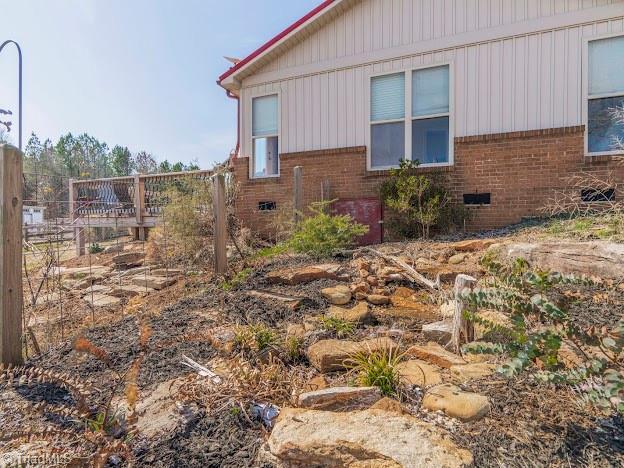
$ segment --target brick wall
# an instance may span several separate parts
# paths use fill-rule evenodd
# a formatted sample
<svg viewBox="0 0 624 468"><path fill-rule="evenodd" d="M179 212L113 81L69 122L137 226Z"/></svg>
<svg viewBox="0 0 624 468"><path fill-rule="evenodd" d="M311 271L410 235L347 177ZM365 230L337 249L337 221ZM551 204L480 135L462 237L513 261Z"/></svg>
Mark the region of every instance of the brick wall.
<svg viewBox="0 0 624 468"><path fill-rule="evenodd" d="M602 175L615 168L618 179L624 181L624 168L615 166L613 159L608 157L589 158L584 156L584 127L569 127L564 128L460 138L455 139L455 165L447 168L422 168L425 172L438 171L444 172L453 195L461 202L465 193L491 193L491 206L470 207L474 214L468 228L485 229L500 227L520 221L522 217L537 215L539 209L555 190L566 186L566 178L586 170ZM328 180L331 198L361 198L377 196L377 188L386 172L366 172L366 147L352 147L281 155L281 177L269 179L249 179L249 158L233 158L230 164L241 189L237 203L237 213L248 226L259 232L265 232L273 214L271 211L258 211L259 203L271 201L281 206L292 202L293 170L295 166L303 166L304 202L306 206L321 199L323 181Z"/></svg>

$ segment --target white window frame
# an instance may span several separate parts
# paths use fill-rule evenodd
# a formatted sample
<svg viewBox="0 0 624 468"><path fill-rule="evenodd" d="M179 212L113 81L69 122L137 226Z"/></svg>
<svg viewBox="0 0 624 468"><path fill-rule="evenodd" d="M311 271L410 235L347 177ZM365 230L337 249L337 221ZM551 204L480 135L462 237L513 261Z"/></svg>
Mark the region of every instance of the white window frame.
<svg viewBox="0 0 624 468"><path fill-rule="evenodd" d="M438 62L386 72L371 74L368 80L367 103L366 107L368 115L366 133L367 143L367 171L385 171L400 167L396 165L390 166L372 166L372 137L371 126L377 124L405 122L405 160L412 160L412 122L416 120L424 120L448 116L449 124L448 163L435 163L421 164L417 167L425 168L430 167L448 167L454 165L455 106L454 91L454 62L451 60ZM434 68L439 68L447 65L449 69L449 112L443 113L413 117L412 112L412 76L415 71ZM392 75L401 73L405 74L405 115L403 119L383 121L372 121L371 116L371 100L372 80L376 77Z"/></svg>
<svg viewBox="0 0 624 468"><path fill-rule="evenodd" d="M595 99L618 97L624 97L624 92L616 93L609 93L589 96L589 46L590 42L619 37L623 37L624 33L618 32L590 37L583 38L583 61L582 65L583 69L583 92L582 115L582 121L585 127L584 144L584 151L585 157L614 156L619 156L624 154L624 150L617 150L598 152L589 152L589 101Z"/></svg>
<svg viewBox="0 0 624 468"><path fill-rule="evenodd" d="M281 91L277 90L272 92L256 93L250 95L249 100L248 125L251 139L251 154L249 168L249 179L266 179L279 178L281 175ZM268 97L271 96L277 96L277 133L275 134L254 137L253 132L253 103L256 98ZM278 169L277 174L260 176L255 175L255 140L262 138L271 138L276 136L278 139Z"/></svg>

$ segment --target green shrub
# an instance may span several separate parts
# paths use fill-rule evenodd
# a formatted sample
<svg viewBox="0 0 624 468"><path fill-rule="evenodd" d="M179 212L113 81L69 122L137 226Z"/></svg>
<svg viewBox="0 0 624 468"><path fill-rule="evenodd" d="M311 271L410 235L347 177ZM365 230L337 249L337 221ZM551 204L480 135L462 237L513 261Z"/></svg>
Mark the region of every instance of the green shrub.
<svg viewBox="0 0 624 468"><path fill-rule="evenodd" d="M288 246L297 253L304 253L319 257L326 257L331 255L334 251L352 246L357 238L368 232L368 227L355 222L349 215L328 215L328 209L331 202L319 202L312 204L309 208L313 215L301 221L295 229L293 234L287 242Z"/></svg>
<svg viewBox="0 0 624 468"><path fill-rule="evenodd" d="M498 371L511 378L525 370L534 369L536 378L548 382L573 385L581 394L584 399L603 409L610 408L624 415L624 366L620 357L624 349L624 320L612 329L581 328L570 317L567 311L550 297L560 297L562 287L583 285L591 286L592 282L586 278L532 269L526 261L519 259L510 265L500 263L488 256L481 261L491 275L483 287L463 295L467 306L464 312L467 319L479 324L487 330L505 336L504 343L488 346L488 351L498 351L507 354L510 358ZM601 350L599 357L592 357L582 352L587 360L579 368L566 370L559 360L559 351L565 341L580 350L588 346ZM506 327L484 320L476 315L478 309L493 309L501 311L510 317L512 326ZM535 323L536 318L549 327L530 327L529 323ZM484 352L473 346L466 346L465 350L469 352Z"/></svg>
<svg viewBox="0 0 624 468"><path fill-rule="evenodd" d="M390 230L399 237L408 238L418 237L429 238L432 228L441 231L446 230L453 226L461 226L467 217L468 212L464 207L454 204L448 191L443 187L440 175L436 174L423 175L418 173L418 162L408 161L402 161L399 168L390 170L390 177L383 182L380 187L380 195L384 203L391 211L388 217L387 224Z"/></svg>
<svg viewBox="0 0 624 468"><path fill-rule="evenodd" d="M89 247L89 253L92 254L98 254L103 252L104 250L105 249L98 244L100 243L92 243Z"/></svg>
<svg viewBox="0 0 624 468"><path fill-rule="evenodd" d="M239 327L235 333L235 342L244 350L261 352L271 347L276 347L279 343L279 338L273 330L262 324L257 324L244 327Z"/></svg>
<svg viewBox="0 0 624 468"><path fill-rule="evenodd" d="M393 349L384 349L372 352L363 351L352 356L347 362L353 370L358 376L358 381L360 385L368 387L374 386L379 388L384 396L393 396L397 394L400 382L400 378L397 367L401 357Z"/></svg>

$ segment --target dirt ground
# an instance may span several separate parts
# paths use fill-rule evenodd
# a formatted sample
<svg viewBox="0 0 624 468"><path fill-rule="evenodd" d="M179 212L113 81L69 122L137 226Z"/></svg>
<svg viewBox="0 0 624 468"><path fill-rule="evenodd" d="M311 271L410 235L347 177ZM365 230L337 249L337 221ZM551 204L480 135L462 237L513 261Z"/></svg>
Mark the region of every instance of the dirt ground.
<svg viewBox="0 0 624 468"><path fill-rule="evenodd" d="M102 407L108 401L115 372L125 373L140 355L138 315L145 317L151 331L137 381L140 397L148 395L163 383L178 381L183 388L193 388L202 377L180 363L184 356L204 365L236 357L262 369L262 357L240 354L237 349L225 351L215 340L216 329L234 330L236 325L264 324L281 337L286 337L286 327L323 314L329 305L319 290L341 283L326 279L295 286L267 284L266 273L280 268L316 264L315 260L300 256L281 256L257 264L252 273L233 289L224 288L221 282L209 276L186 276L169 288L155 292L129 306L126 300L120 308L97 311L94 324L89 309L73 303L71 317L64 322L64 343L28 360L28 365L74 376L94 389L87 403L93 407ZM590 466L624 466L624 419L605 416L589 406L579 403L578 395L569 388L537 383L526 376L509 380L499 377L470 381L461 388L488 396L493 408L486 418L476 422L459 424L449 418L424 414L419 407L422 391L413 387L406 394L406 405L412 412L446 428L459 446L472 450L477 467ZM169 466L216 467L273 466L268 462L257 462L257 455L271 432L251 415L250 401L237 402L234 397L217 407L207 406L208 396L189 397L190 393L171 391L171 397L176 400L176 422L169 432L149 439L140 433L129 439L131 457L109 453L105 460L108 467L126 465L130 459L135 466ZM4 434L28 427L39 428L50 426L71 432L76 437L48 439L46 447L36 450L72 451L75 465L86 465L95 448L79 436L85 429L70 417L60 417L50 412L37 413L32 406L43 401L49 405L75 405L71 394L57 385L31 383L0 387L0 412ZM624 290L606 284L593 287L579 287L573 296L566 299L572 314L583 325L611 326L624 317ZM421 332L423 321L380 316L373 324L359 327L350 338L354 340L386 335L398 329L401 347L425 342ZM387 252L409 252L415 257L427 254L429 258L448 257L452 252L448 245L456 236L434 242L384 245ZM111 361L111 369L91 356L73 352L71 339L79 334L106 352ZM267 289L288 296L304 298L296 310L281 301L251 296L247 292ZM303 355L293 361L279 357L294 373L310 378L318 374ZM513 237L521 240L541 238L543 231L524 228L521 232L506 230L488 233L487 237ZM23 448L24 440L4 440L0 436L0 454ZM479 274L478 254L472 255L461 268ZM321 330L306 338L303 347L331 335ZM57 316L59 311L43 307L35 309L35 314ZM349 383L349 375L329 375L334 382ZM423 300L438 308L440 299L432 300L423 294ZM332 259L350 269L349 258ZM71 260L67 266L84 266L84 260ZM102 265L111 259L103 255L96 260ZM402 284L388 285L390 291ZM278 404L283 401L261 401Z"/></svg>

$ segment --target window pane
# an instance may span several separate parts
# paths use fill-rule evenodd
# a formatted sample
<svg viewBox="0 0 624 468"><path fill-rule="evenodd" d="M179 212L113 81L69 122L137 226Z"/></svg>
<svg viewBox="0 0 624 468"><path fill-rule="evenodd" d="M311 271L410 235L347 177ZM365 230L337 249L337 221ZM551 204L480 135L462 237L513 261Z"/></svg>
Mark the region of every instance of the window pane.
<svg viewBox="0 0 624 468"><path fill-rule="evenodd" d="M371 121L380 121L401 119L405 119L405 73L388 75L377 77L373 77L371 81Z"/></svg>
<svg viewBox="0 0 624 468"><path fill-rule="evenodd" d="M277 95L268 96L256 98L254 97L252 107L252 131L254 137L261 136L274 135L278 133L278 99Z"/></svg>
<svg viewBox="0 0 624 468"><path fill-rule="evenodd" d="M616 108L624 109L624 97L614 97L616 98L593 99L588 101L588 149L590 153L612 151L619 149L616 141L617 137L624 141L624 122L618 122L613 113Z"/></svg>
<svg viewBox="0 0 624 468"><path fill-rule="evenodd" d="M449 112L449 66L438 67L414 71L412 77L412 113L413 117L424 116Z"/></svg>
<svg viewBox="0 0 624 468"><path fill-rule="evenodd" d="M414 161L418 160L421 164L442 163L449 163L449 117L442 117L440 118L414 120L412 123L412 158Z"/></svg>
<svg viewBox="0 0 624 468"><path fill-rule="evenodd" d="M592 95L624 92L624 36L594 41L589 42L589 94Z"/></svg>
<svg viewBox="0 0 624 468"><path fill-rule="evenodd" d="M400 162L405 156L405 126L403 122L397 123L371 125L371 167L381 167L398 166Z"/></svg>
<svg viewBox="0 0 624 468"><path fill-rule="evenodd" d="M276 137L270 137L268 138L258 138L254 139L254 176L258 177L278 175L279 167L278 138Z"/></svg>

